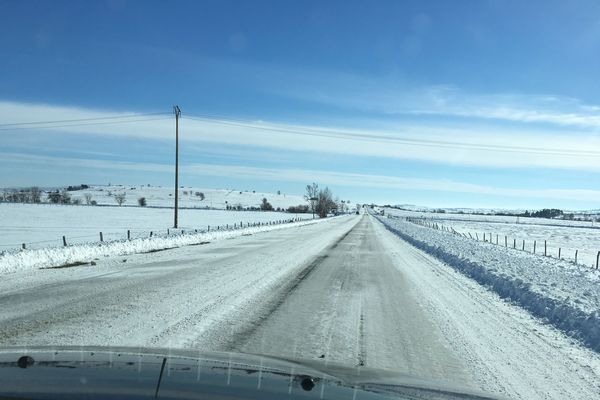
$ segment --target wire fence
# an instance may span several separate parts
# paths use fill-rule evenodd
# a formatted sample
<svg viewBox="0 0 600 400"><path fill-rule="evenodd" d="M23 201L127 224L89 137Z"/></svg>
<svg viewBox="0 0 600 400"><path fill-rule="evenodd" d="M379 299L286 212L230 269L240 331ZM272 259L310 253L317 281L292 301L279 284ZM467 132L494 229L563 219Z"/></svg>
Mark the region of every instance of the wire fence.
<svg viewBox="0 0 600 400"><path fill-rule="evenodd" d="M117 232L113 231L99 231L93 234L80 235L74 236L66 234L56 238L46 240L30 241L18 243L0 244L0 254L10 251L25 250L52 247L66 247L81 244L97 243L98 244L119 241L139 239L158 238L163 238L181 235L190 235L219 231L231 231L246 228L278 225L297 222L304 220L298 217L270 221L250 222L239 221L231 224L209 225L199 228L169 228L147 229L128 229Z"/></svg>
<svg viewBox="0 0 600 400"><path fill-rule="evenodd" d="M406 221L414 224L432 229L449 233L463 238L482 242L503 247L508 249L526 252L543 257L548 257L571 262L577 265L585 265L579 263L580 250L575 248L572 259L563 251L562 247L557 247L556 257L549 250L549 240L538 241L537 239L530 240L512 237L491 232L461 232L456 230L450 226L441 224L437 222L429 221L424 218L412 217L404 217ZM595 264L592 264L592 268L599 269L600 261L600 251L596 252ZM388 215L388 218L395 219L401 219L402 217Z"/></svg>

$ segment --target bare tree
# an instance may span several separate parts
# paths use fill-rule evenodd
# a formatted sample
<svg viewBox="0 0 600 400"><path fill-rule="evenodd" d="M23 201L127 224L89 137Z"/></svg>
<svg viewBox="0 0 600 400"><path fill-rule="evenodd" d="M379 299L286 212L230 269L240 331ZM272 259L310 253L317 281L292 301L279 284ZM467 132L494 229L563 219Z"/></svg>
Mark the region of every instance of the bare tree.
<svg viewBox="0 0 600 400"><path fill-rule="evenodd" d="M261 210L266 211L271 211L273 210L273 206L270 204L266 198L263 198L260 206Z"/></svg>
<svg viewBox="0 0 600 400"><path fill-rule="evenodd" d="M341 213L345 213L346 211L346 202L343 200L342 200L339 202L338 209Z"/></svg>
<svg viewBox="0 0 600 400"><path fill-rule="evenodd" d="M39 188L34 186L35 187L31 187L30 192L30 196L31 202L36 203L40 203L41 201L41 192Z"/></svg>
<svg viewBox="0 0 600 400"><path fill-rule="evenodd" d="M318 194L315 208L320 218L325 218L332 210L336 208L336 205L333 199L332 193L327 186L326 188L319 191Z"/></svg>
<svg viewBox="0 0 600 400"><path fill-rule="evenodd" d="M147 202L145 197L140 197L139 199L138 197L138 202L139 206L144 207L147 205Z"/></svg>
<svg viewBox="0 0 600 400"><path fill-rule="evenodd" d="M53 191L55 192L49 192L47 196L49 202L55 204L60 203L60 201L61 197L59 192L57 191Z"/></svg>
<svg viewBox="0 0 600 400"><path fill-rule="evenodd" d="M312 213L314 214L316 210L316 205L317 199L319 192L317 183L313 182L312 184L306 186L306 192L304 196L305 200L309 202L310 204Z"/></svg>
<svg viewBox="0 0 600 400"><path fill-rule="evenodd" d="M122 206L123 202L124 204L126 200L126 196L125 193L120 193L122 194L117 194L114 196L116 203L120 206Z"/></svg>
<svg viewBox="0 0 600 400"><path fill-rule="evenodd" d="M60 194L60 203L63 204L70 204L71 202L71 196L69 192L65 189L63 189Z"/></svg>
<svg viewBox="0 0 600 400"><path fill-rule="evenodd" d="M84 198L87 205L90 205L92 201L92 194L90 193L84 193Z"/></svg>

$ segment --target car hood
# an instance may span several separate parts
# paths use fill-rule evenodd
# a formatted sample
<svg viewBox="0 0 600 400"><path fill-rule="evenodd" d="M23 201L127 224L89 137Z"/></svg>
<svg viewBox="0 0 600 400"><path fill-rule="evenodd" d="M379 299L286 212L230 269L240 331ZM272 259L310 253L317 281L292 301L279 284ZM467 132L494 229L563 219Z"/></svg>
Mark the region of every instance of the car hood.
<svg viewBox="0 0 600 400"><path fill-rule="evenodd" d="M351 367L319 360L292 360L269 356L237 353L205 352L197 350L112 347L38 347L34 348L0 348L0 398L40 399L61 398L103 398L144 399L148 398L175 399L217 398L222 399L280 399L282 395L305 398L312 397L323 399L499 399L491 395L465 390L447 383L400 374L390 371L361 367Z"/></svg>

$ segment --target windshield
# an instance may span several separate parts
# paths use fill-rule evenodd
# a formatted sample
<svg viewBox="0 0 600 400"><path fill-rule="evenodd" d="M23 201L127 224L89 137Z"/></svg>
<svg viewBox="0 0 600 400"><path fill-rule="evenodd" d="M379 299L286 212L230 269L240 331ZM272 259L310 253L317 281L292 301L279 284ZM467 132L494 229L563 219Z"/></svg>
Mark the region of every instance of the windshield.
<svg viewBox="0 0 600 400"><path fill-rule="evenodd" d="M534 399L597 398L600 372L600 79L600 4L593 1L377 1L24 1L0 2L0 348L54 346L187 350L261 355L309 362L326 370L336 366L384 371L510 398Z"/></svg>

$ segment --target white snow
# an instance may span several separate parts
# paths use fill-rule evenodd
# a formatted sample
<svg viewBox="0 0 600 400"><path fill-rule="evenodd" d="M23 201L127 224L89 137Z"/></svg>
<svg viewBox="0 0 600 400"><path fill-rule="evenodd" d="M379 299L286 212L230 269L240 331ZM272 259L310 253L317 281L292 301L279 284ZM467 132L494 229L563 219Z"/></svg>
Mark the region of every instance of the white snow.
<svg viewBox="0 0 600 400"><path fill-rule="evenodd" d="M463 365L482 390L515 399L572 399L597 398L600 391L600 354L580 345L549 324L543 324L524 309L502 300L498 295L456 270L415 248L388 232L379 232L379 236L410 287L414 297L419 299L422 311L442 333L441 338L442 344L464 361ZM427 353L428 349L420 348L416 350Z"/></svg>
<svg viewBox="0 0 600 400"><path fill-rule="evenodd" d="M547 254L558 258L558 250L561 249L561 258L574 261L576 250L578 253L577 262L589 266L595 266L597 254L600 249L600 223L591 221L574 221L555 219L533 218L522 218L503 216L456 214L444 214L409 212L401 210L385 209L386 214L402 217L413 217L424 218L428 221L444 225L466 235L470 233L474 237L478 236L481 241L484 232L487 238L491 233L494 243L498 234L498 241L504 243L504 235L511 246L517 241L517 248L522 249L524 239L526 251L533 252L534 241L536 241L536 254L544 254L544 240L547 246Z"/></svg>
<svg viewBox="0 0 600 400"><path fill-rule="evenodd" d="M218 189L187 187L179 187L179 207L196 208L225 209L229 206L259 207L263 198L267 199L275 209L280 208L286 210L289 206L306 205L306 200L301 196L282 193L281 194L273 193L253 192L251 188L237 189ZM139 197L146 197L148 207L173 207L174 199L174 187L139 185L114 185L106 186L96 185L86 189L69 192L73 199L79 199L85 204L84 194L88 193L101 205L116 205L115 194L125 194L125 205L137 206ZM203 201L195 192L203 193L205 197Z"/></svg>
<svg viewBox="0 0 600 400"><path fill-rule="evenodd" d="M492 289L503 298L516 303L538 317L543 319L568 334L579 339L595 350L600 350L600 271L554 258L540 256L487 242L473 240L448 232L417 225L400 218L377 217L385 224L387 228L414 246L432 255L480 283Z"/></svg>
<svg viewBox="0 0 600 400"><path fill-rule="evenodd" d="M99 233L102 232L104 241L123 239L127 238L127 230L130 230L131 238L148 237L152 230L154 235L166 233L173 225L173 210L165 208L127 207L112 206L108 207L64 205L0 203L0 251L20 249L23 242L29 248L57 247L63 245L62 236L66 236L67 244L73 244L100 241ZM213 229L218 226L261 223L297 218L312 219L312 214L295 214L275 212L184 209L179 211L179 226L186 231L195 229L207 230L209 225Z"/></svg>
<svg viewBox="0 0 600 400"><path fill-rule="evenodd" d="M54 267L79 262L90 262L100 257L117 256L140 253L209 242L262 232L301 226L317 223L326 219L319 219L294 222L289 218L281 223L264 225L247 227L235 229L231 226L227 229L215 230L214 225L212 230L170 235L163 234L150 237L141 237L130 240L123 239L107 242L85 243L64 247L57 247L5 252L0 255L0 274L22 271L33 269Z"/></svg>

